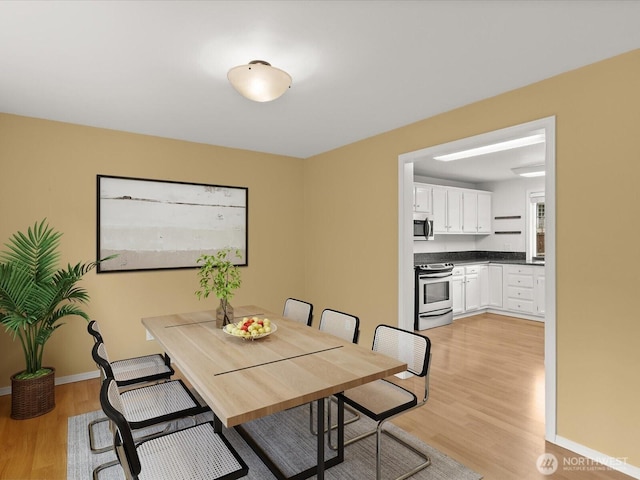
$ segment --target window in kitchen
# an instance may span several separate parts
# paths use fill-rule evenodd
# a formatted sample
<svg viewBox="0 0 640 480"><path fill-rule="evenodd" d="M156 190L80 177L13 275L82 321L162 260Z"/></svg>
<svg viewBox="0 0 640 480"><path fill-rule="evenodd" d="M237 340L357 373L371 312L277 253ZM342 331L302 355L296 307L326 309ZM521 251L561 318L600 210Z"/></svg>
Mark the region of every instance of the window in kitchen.
<svg viewBox="0 0 640 480"><path fill-rule="evenodd" d="M529 226L528 251L530 252L532 260L544 260L545 256L545 201L544 192L530 192L529 197Z"/></svg>

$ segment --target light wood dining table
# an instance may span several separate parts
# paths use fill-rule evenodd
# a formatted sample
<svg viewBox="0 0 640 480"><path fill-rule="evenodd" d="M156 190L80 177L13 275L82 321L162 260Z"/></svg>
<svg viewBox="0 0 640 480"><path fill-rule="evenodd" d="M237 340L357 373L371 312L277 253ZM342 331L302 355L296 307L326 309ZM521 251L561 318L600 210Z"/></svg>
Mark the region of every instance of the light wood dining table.
<svg viewBox="0 0 640 480"><path fill-rule="evenodd" d="M168 354L184 376L213 411L217 424L221 423L230 428L293 407L317 401L317 432L324 432L324 398L345 390L404 371L406 364L362 346L356 345L298 322L284 318L259 306L249 305L234 308L235 322L245 317L269 318L276 327L276 331L260 339L248 340L230 335L216 327L214 310L142 318L142 324ZM338 454L334 463L324 461L325 436L319 433L317 444L317 463L315 467L294 478L305 478L314 474L320 479L324 478L324 469L343 460L343 410L339 407Z"/></svg>

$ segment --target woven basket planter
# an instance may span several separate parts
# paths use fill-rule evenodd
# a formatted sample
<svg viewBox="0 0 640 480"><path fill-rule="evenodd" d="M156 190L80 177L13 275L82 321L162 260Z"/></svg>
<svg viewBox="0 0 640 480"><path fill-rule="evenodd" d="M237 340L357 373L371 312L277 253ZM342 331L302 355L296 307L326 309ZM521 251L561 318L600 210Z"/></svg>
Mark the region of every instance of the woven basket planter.
<svg viewBox="0 0 640 480"><path fill-rule="evenodd" d="M11 418L19 420L27 419L39 416L49 412L55 408L55 370L50 367L45 367L51 369L51 373L34 379L16 379L16 374L11 377L12 395Z"/></svg>

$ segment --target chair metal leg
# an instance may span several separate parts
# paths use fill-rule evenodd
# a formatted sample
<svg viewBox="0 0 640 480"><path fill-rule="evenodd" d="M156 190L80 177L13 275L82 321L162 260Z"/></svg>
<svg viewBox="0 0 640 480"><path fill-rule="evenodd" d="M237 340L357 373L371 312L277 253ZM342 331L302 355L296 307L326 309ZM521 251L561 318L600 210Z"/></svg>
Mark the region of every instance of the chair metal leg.
<svg viewBox="0 0 640 480"><path fill-rule="evenodd" d="M424 460L424 461L406 473L396 478L395 480L404 480L412 476L419 471L431 465L431 460L429 456L417 449L389 431L382 428L383 421L379 427L380 432L386 435L413 452L418 456ZM377 480L381 480L381 459L378 453L377 464ZM381 436L378 432L379 444Z"/></svg>
<svg viewBox="0 0 640 480"><path fill-rule="evenodd" d="M92 472L92 476L93 480L99 480L99 473L104 470L120 464L118 459L112 461L106 462L95 467ZM115 442L115 432L112 431L113 439ZM109 446L109 450L113 450L113 441L110 448ZM99 419L95 422L98 423L105 420ZM108 421L110 419L105 419Z"/></svg>
<svg viewBox="0 0 640 480"><path fill-rule="evenodd" d="M360 419L360 413L355 409L349 405L344 405L344 408L354 415L348 420L344 422L344 425L348 425ZM313 415L313 402L309 402L310 414L310 421L309 425L310 431L313 436L317 435L317 431L314 424ZM331 425L331 430L334 430L338 428L338 424L331 424L331 404L328 408L329 421L328 425ZM331 435L329 435L329 445L332 450L337 449L331 443ZM330 400L337 405L337 400L334 396L330 396ZM328 429L325 429L324 433L327 433Z"/></svg>
<svg viewBox="0 0 640 480"><path fill-rule="evenodd" d="M360 419L360 413L355 409L349 405L343 404L343 412L345 409L354 414L354 416L347 421L343 421L343 425L345 426L355 422ZM331 425L331 430L337 429L339 425L337 424L332 424L331 404L328 410L328 425ZM329 431L328 438L328 445L331 450L335 451L338 449L338 445L333 445L331 431ZM331 399L337 405L339 405L338 399L332 396Z"/></svg>
<svg viewBox="0 0 640 480"><path fill-rule="evenodd" d="M92 473L92 476L93 480L99 480L99 473L104 470L111 467L118 465L119 465L119 461L118 460L114 460L100 465L95 468Z"/></svg>
<svg viewBox="0 0 640 480"><path fill-rule="evenodd" d="M92 421L88 424L89 442L90 449L92 453L98 454L106 452L113 449L112 445L104 447L98 448L95 445L95 439L93 429L94 426L100 423L107 422L109 418L105 417L102 417Z"/></svg>
<svg viewBox="0 0 640 480"><path fill-rule="evenodd" d="M376 429L363 433L344 442L344 446L346 446L373 435L376 435L376 480L381 480L382 476L381 469L381 438L383 433L411 451L424 460L424 461L406 473L394 479L395 480L404 480L410 477L419 471L431 465L431 460L429 456L403 440L388 430L383 429L384 423L390 419L386 419L379 422Z"/></svg>

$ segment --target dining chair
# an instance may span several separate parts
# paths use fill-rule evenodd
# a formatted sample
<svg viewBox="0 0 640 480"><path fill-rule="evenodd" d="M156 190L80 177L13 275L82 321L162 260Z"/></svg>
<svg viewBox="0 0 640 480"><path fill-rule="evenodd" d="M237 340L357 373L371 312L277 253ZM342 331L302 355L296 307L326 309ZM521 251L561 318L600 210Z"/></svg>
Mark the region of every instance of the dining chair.
<svg viewBox="0 0 640 480"><path fill-rule="evenodd" d="M132 430L139 430L152 426L166 424L165 433L170 426L170 422L187 417L192 417L210 410L208 406L203 406L190 390L186 386L182 380L170 380L165 382L150 384L136 388L130 388L120 393L122 405L121 411ZM100 367L103 384L112 381L118 387L106 353L106 349L103 342L96 342L92 349L92 355L95 362ZM97 480L99 472L116 464L118 462L107 462L96 467L93 472L94 480ZM140 438L145 439L158 435L154 433ZM106 447L103 451L110 450L112 447Z"/></svg>
<svg viewBox="0 0 640 480"><path fill-rule="evenodd" d="M324 309L321 315L319 330L333 335L342 339L353 343L357 343L359 335L359 318L356 316L335 310L331 309Z"/></svg>
<svg viewBox="0 0 640 480"><path fill-rule="evenodd" d="M357 316L331 309L324 309L322 312L319 325L319 330L333 335L349 342L357 343L359 335L359 319ZM349 405L345 405L345 409L349 410L354 415L344 422L344 426L350 424L356 421L360 418L359 412ZM309 404L310 408L310 430L313 435L317 434L313 417L313 402ZM339 425L331 425L331 408L328 408L328 424L332 430L337 428ZM331 442L331 435L329 435L329 446L335 450L336 448ZM335 403L338 403L333 395L329 398Z"/></svg>
<svg viewBox="0 0 640 480"><path fill-rule="evenodd" d="M134 440L130 421L127 418L124 394L119 392L116 382L112 379L107 379L101 387L100 398L102 409L115 426L113 447L127 479L136 480L177 480L218 479L233 480L246 476L249 468L221 432L215 431L213 422L203 423L141 441Z"/></svg>
<svg viewBox="0 0 640 480"><path fill-rule="evenodd" d="M152 354L148 355L113 361L109 362L113 371L114 377L119 387L149 382L159 381L170 378L175 372L171 366L170 357L166 354ZM94 342L100 342L104 343L104 339L102 335L97 321L93 320L88 323L88 331L94 338Z"/></svg>
<svg viewBox="0 0 640 480"><path fill-rule="evenodd" d="M429 394L429 374L431 341L428 337L409 331L386 325L378 325L375 331L372 350L397 359L407 364L407 373L413 376L404 380L394 376L361 385L337 394L346 403L377 422L376 428L345 441L345 446L376 434L376 479L381 480L381 438L383 433L389 437L412 451L424 461L405 474L395 478L399 480L408 478L431 464L429 456L399 438L390 431L383 428L385 422L402 414L426 404ZM424 393L421 384L419 393L412 391L412 386L419 385L413 377L423 378Z"/></svg>
<svg viewBox="0 0 640 480"><path fill-rule="evenodd" d="M114 361L108 361L117 385L123 387L146 383L156 382L168 379L176 372L171 366L169 355L153 354L144 356L136 357ZM88 423L89 443L90 451L97 454L110 450L110 447L96 447L94 431L95 426L108 420L106 417L100 417ZM87 327L88 331L94 339L94 345L97 343L104 343L104 339L100 330L97 320L91 320ZM106 347L105 347L104 355L106 359Z"/></svg>
<svg viewBox="0 0 640 480"><path fill-rule="evenodd" d="M288 298L285 302L283 314L283 317L297 321L306 324L307 326L311 326L312 322L313 304L300 300L292 298Z"/></svg>

